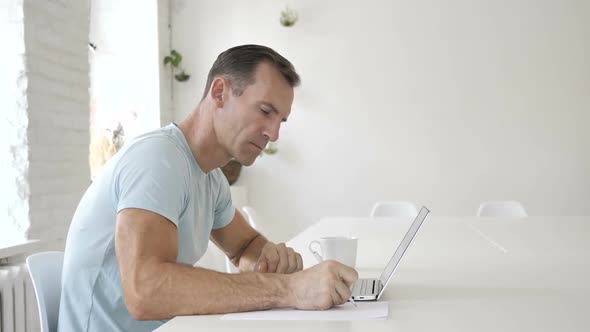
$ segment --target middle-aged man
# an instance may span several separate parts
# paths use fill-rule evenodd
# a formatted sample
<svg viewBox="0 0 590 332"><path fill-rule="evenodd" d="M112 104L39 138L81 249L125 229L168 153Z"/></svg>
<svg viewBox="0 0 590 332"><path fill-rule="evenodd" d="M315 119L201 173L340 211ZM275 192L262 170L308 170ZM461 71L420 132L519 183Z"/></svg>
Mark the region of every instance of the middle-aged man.
<svg viewBox="0 0 590 332"><path fill-rule="evenodd" d="M65 252L58 331L150 331L161 325L164 320L179 315L223 313L283 307L306 309L325 309L346 302L351 293L350 288L359 275L352 268L330 260L303 271L301 256L283 244L274 244L249 226L242 216L233 209L228 183L218 168L233 158L245 165L251 165L268 142L278 140L280 126L289 117L294 96L293 88L299 84L299 77L290 62L270 48L256 45L244 45L229 49L219 55L209 73L203 97L198 106L182 121L140 136L128 144L107 163L82 198L75 213L68 235ZM192 266L206 251L209 239L216 243L240 270L241 274L226 274Z"/></svg>

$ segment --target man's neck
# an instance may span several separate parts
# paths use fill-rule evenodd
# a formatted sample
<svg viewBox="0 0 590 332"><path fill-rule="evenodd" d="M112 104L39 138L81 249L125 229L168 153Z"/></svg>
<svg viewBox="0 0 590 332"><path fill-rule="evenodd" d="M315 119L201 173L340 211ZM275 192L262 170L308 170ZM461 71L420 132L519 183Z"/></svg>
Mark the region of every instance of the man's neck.
<svg viewBox="0 0 590 332"><path fill-rule="evenodd" d="M207 101L204 101L184 119L177 125L185 137L195 160L204 173L208 173L217 168L227 163L231 158L224 150L219 143L216 135L212 117L214 109L207 109Z"/></svg>

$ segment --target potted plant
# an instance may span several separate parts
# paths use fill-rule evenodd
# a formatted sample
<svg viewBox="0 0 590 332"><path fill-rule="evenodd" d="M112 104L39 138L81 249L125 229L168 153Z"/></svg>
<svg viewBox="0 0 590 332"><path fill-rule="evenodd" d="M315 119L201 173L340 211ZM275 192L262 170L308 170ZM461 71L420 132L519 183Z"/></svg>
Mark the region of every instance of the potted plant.
<svg viewBox="0 0 590 332"><path fill-rule="evenodd" d="M279 20L281 25L285 27L290 27L294 25L297 21L298 19L298 15L296 11L291 9L287 6L286 9L282 11L281 12L280 20Z"/></svg>

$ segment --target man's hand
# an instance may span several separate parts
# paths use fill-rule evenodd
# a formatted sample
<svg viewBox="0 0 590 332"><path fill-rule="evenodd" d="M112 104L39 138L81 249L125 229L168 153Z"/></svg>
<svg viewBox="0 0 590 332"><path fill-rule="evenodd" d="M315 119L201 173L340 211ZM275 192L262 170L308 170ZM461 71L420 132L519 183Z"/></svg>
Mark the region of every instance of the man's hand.
<svg viewBox="0 0 590 332"><path fill-rule="evenodd" d="M291 248L286 246L284 243L276 244L269 242L265 244L262 250L254 269L255 272L272 273L291 273L301 271L303 267L302 258L300 254L296 252Z"/></svg>
<svg viewBox="0 0 590 332"><path fill-rule="evenodd" d="M353 284L358 278L358 273L352 268L335 261L328 260L320 263L308 269L293 274L290 278L290 284L291 296L290 303L292 307L305 310L324 310L347 302L351 295L351 288Z"/></svg>

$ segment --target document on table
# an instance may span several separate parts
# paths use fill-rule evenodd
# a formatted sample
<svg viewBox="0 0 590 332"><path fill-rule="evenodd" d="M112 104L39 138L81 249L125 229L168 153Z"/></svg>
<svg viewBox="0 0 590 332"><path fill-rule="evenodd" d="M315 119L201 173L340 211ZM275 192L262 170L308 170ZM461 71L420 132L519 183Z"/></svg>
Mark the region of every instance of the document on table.
<svg viewBox="0 0 590 332"><path fill-rule="evenodd" d="M334 307L328 310L319 310L315 311L309 310L283 309L275 309L260 311L233 313L224 315L221 319L226 320L386 320L388 316L389 306L388 302L384 301L379 301L375 302L357 302L357 308L350 303L346 303L342 305Z"/></svg>

